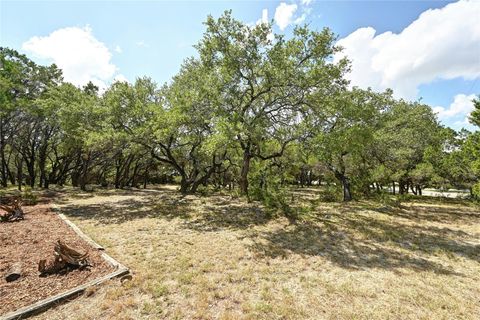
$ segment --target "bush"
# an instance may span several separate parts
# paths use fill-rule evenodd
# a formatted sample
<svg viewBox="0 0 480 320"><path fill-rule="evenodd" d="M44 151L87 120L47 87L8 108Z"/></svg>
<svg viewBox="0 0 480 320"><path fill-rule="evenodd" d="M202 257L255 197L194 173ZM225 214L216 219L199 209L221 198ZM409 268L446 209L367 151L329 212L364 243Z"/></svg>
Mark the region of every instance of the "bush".
<svg viewBox="0 0 480 320"><path fill-rule="evenodd" d="M265 206L269 208L282 209L286 209L289 207L287 199L288 196L285 190L275 187L273 187L268 189L252 188L250 194L253 200L261 201Z"/></svg>
<svg viewBox="0 0 480 320"><path fill-rule="evenodd" d="M342 193L338 186L332 185L328 186L326 186L324 190L323 189L320 195L318 199L322 202L338 202L342 201Z"/></svg>
<svg viewBox="0 0 480 320"><path fill-rule="evenodd" d="M415 196L410 194L399 194L396 196L397 202L398 200L399 205L403 202L407 202L413 200L411 199L415 199Z"/></svg>
<svg viewBox="0 0 480 320"><path fill-rule="evenodd" d="M37 195L34 194L30 188L26 188L21 194L22 202L25 205L36 205L38 201L38 199Z"/></svg>
<svg viewBox="0 0 480 320"><path fill-rule="evenodd" d="M476 183L478 184L473 185L472 189L473 199L476 200L480 200L480 183Z"/></svg>
<svg viewBox="0 0 480 320"><path fill-rule="evenodd" d="M390 207L396 207L400 206L401 202L401 201L398 196L393 196L393 195L387 192L379 192L381 193L376 193L374 197L376 201L383 205L383 206Z"/></svg>
<svg viewBox="0 0 480 320"><path fill-rule="evenodd" d="M250 196L252 200L256 200L261 202L266 208L280 211L285 217L292 218L294 215L294 210L290 207L289 202L289 197L287 189L277 186L279 185L274 185L266 189L253 186L250 191Z"/></svg>

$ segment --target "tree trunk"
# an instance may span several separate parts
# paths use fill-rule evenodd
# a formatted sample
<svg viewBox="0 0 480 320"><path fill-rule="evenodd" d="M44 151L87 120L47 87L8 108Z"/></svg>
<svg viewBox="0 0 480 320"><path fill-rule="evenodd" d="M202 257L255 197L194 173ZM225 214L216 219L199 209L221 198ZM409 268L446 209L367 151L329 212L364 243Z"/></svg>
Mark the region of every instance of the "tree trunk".
<svg viewBox="0 0 480 320"><path fill-rule="evenodd" d="M411 184L410 187L411 190L414 195L417 195L417 191L415 189L413 184Z"/></svg>
<svg viewBox="0 0 480 320"><path fill-rule="evenodd" d="M33 189L35 186L36 173L35 170L35 158L33 157L29 160L25 159L26 164L28 173L28 182L31 188Z"/></svg>
<svg viewBox="0 0 480 320"><path fill-rule="evenodd" d="M248 148L244 150L244 154L239 183L241 194L244 195L248 196L248 176L251 158L252 158L249 148Z"/></svg>
<svg viewBox="0 0 480 320"><path fill-rule="evenodd" d="M3 129L3 122L0 118L0 160L1 180L1 184L3 187L7 187L7 166L5 158L5 143Z"/></svg>
<svg viewBox="0 0 480 320"><path fill-rule="evenodd" d="M145 170L143 178L143 189L146 189L147 185L147 184L149 173L148 166Z"/></svg>
<svg viewBox="0 0 480 320"><path fill-rule="evenodd" d="M21 157L20 156L18 161L17 168L17 174L18 190L21 191L22 191L23 175L23 158Z"/></svg>
<svg viewBox="0 0 480 320"><path fill-rule="evenodd" d="M349 180L346 176L342 175L342 179L341 180L343 188L343 201L347 202L352 200L352 197L350 188L350 184Z"/></svg>
<svg viewBox="0 0 480 320"><path fill-rule="evenodd" d="M116 160L115 158L115 179L114 183L115 189L119 189L120 187L120 182L121 164L121 160L119 156Z"/></svg>
<svg viewBox="0 0 480 320"><path fill-rule="evenodd" d="M180 192L183 194L187 194L189 190L190 184L190 183L186 175L182 175L181 177L180 188Z"/></svg>
<svg viewBox="0 0 480 320"><path fill-rule="evenodd" d="M126 186L128 186L128 178L130 173L130 169L133 158L133 156L129 155L131 156L128 156L123 167L123 172L120 179L120 188L122 189Z"/></svg>
<svg viewBox="0 0 480 320"><path fill-rule="evenodd" d="M79 173L78 171L74 171L71 176L71 182L73 187L78 187L79 185Z"/></svg>
<svg viewBox="0 0 480 320"><path fill-rule="evenodd" d="M405 193L405 184L401 179L399 182L399 194L401 195Z"/></svg>
<svg viewBox="0 0 480 320"><path fill-rule="evenodd" d="M83 159L81 175L80 176L79 182L80 188L82 191L86 191L87 177L90 161L91 155L90 151L84 159Z"/></svg>
<svg viewBox="0 0 480 320"><path fill-rule="evenodd" d="M397 194L396 193L395 186L395 181L392 181L392 185L393 195Z"/></svg>
<svg viewBox="0 0 480 320"><path fill-rule="evenodd" d="M47 151L46 147L42 146L39 150L38 163L39 173L40 173L38 186L41 188L45 185L49 186L48 185L47 181L46 183L47 178L46 171L45 166L46 168L46 162L47 154L46 156Z"/></svg>
<svg viewBox="0 0 480 320"><path fill-rule="evenodd" d="M193 194L197 192L198 188L201 184L204 184L204 180L202 179L199 180L193 183L190 189L190 193L192 193Z"/></svg>

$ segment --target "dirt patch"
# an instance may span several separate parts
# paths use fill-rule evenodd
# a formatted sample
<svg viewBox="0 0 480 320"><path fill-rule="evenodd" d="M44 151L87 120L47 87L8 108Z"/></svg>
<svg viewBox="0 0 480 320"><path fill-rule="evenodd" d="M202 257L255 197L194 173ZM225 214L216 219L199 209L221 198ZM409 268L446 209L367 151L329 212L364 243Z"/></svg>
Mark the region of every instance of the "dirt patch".
<svg viewBox="0 0 480 320"><path fill-rule="evenodd" d="M25 214L25 220L11 223L0 223L0 301L9 302L0 304L0 315L11 312L41 300L63 292L107 274L114 270L101 256L99 252L84 241L54 213L48 203L44 203L24 208ZM50 259L53 255L54 243L60 238L66 243L82 251L89 251L89 260L93 266L86 270L74 270L62 275L51 275L41 278L37 269L39 260L44 259ZM13 282L7 283L3 276L11 265L20 261L22 265L22 278Z"/></svg>

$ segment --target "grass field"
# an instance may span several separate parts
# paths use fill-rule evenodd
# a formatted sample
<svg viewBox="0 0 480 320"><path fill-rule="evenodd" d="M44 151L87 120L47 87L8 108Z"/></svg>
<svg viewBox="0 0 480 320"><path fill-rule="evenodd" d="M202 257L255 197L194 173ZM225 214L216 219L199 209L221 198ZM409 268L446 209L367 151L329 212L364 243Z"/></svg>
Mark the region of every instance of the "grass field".
<svg viewBox="0 0 480 320"><path fill-rule="evenodd" d="M371 201L358 201L347 204L317 202L317 189L294 190L292 196L295 206L304 206L305 216L294 222L271 214L259 205L221 194L183 197L170 186L148 190L104 191L83 194L68 192L61 193L58 202L62 211L85 232L106 248L107 252L132 269L133 279L122 284L117 281L88 292L80 298L39 315L39 319L324 319L477 319L480 315L480 212L479 207L465 201L424 198L404 203L399 207L383 206Z"/></svg>

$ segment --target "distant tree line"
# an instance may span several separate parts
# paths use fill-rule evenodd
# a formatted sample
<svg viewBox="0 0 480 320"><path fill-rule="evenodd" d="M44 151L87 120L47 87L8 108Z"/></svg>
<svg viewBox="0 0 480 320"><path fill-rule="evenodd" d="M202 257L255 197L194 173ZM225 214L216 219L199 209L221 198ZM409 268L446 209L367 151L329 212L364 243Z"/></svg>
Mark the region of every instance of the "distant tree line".
<svg viewBox="0 0 480 320"><path fill-rule="evenodd" d="M318 32L298 26L290 38L274 34L270 24L260 24L252 27L232 18L231 13L227 12L218 19L208 17L203 37L196 46L198 57L187 59L171 82L160 87L148 77L138 78L135 83L115 82L103 92L91 83L79 88L62 80L62 72L55 65L40 66L12 49L0 48L0 181L2 188L11 185L47 188L52 184L59 185L70 184L84 189L89 183L116 187L145 187L147 183L179 182L181 193L193 193L206 186L235 189L244 195L261 198L288 185L326 184L339 189L345 201L389 187L394 193L421 193L424 187L434 187L471 189L472 194L480 195L480 132L456 131L440 125L430 107L421 103L394 99L391 90L380 92L349 87L345 74L350 71L348 60L334 61L333 55L340 50L335 44L336 37L328 28ZM480 126L480 99L476 99L470 122Z"/></svg>

